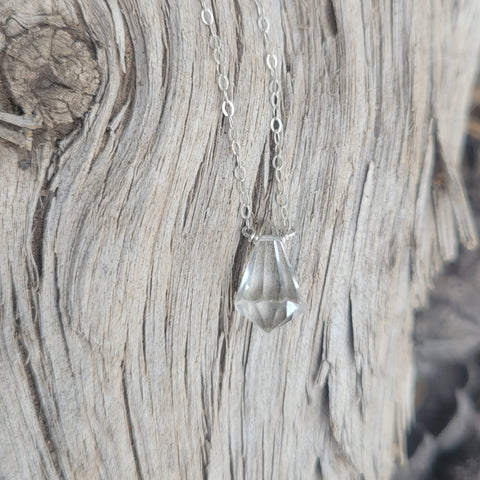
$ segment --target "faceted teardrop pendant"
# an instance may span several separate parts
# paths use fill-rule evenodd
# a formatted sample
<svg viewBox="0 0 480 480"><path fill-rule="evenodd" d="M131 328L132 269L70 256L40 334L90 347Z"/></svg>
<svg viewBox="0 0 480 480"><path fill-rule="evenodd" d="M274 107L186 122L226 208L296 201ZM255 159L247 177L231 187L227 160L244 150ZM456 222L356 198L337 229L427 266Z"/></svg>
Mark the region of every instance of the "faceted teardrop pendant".
<svg viewBox="0 0 480 480"><path fill-rule="evenodd" d="M304 306L297 281L284 249L282 237L274 235L261 235L258 240L253 250L234 301L236 309L243 315L264 330L268 332L281 325L291 320L294 314L303 312Z"/></svg>

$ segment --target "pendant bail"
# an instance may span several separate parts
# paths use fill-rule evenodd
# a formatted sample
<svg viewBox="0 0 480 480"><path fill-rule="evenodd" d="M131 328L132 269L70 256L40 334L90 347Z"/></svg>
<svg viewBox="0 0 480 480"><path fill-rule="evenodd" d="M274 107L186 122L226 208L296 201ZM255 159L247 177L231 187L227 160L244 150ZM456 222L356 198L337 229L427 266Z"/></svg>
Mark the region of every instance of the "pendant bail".
<svg viewBox="0 0 480 480"><path fill-rule="evenodd" d="M250 242L256 243L256 242L258 239L258 235L254 229L245 225L242 229L242 233L248 240Z"/></svg>

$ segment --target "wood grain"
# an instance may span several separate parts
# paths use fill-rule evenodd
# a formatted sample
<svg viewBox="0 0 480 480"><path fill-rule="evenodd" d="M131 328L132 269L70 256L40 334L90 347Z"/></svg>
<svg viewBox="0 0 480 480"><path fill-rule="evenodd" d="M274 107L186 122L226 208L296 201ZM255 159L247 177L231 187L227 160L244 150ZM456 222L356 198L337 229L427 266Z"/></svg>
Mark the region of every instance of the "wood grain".
<svg viewBox="0 0 480 480"><path fill-rule="evenodd" d="M233 184L233 164L222 119L214 66L198 1L54 0L44 2L8 0L0 5L2 64L0 109L27 122L40 112L43 122L39 130L19 127L0 119L0 203L1 207L0 308L0 477L11 479L171 478L388 479L404 450L404 434L412 413L413 371L411 337L414 308L425 304L433 275L457 254L459 242L474 248L477 239L459 170L466 115L480 46L480 5L476 0L405 2L340 0L268 1L264 4L271 23L271 38L280 53L285 119L285 157L291 213L299 228L288 249L307 298L308 311L302 318L267 335L234 314L232 299L251 246L240 236L239 200ZM263 188L262 157L269 154L267 80L253 2L214 1L217 25L225 47L236 109L235 120L247 170L247 188L253 191L254 209L262 215L270 208ZM13 44L27 38L25 55L31 54L31 81L21 95L15 93L17 59L10 55ZM64 54L79 78L74 86L62 77L52 45L34 35L41 30L50 39L64 31Z"/></svg>

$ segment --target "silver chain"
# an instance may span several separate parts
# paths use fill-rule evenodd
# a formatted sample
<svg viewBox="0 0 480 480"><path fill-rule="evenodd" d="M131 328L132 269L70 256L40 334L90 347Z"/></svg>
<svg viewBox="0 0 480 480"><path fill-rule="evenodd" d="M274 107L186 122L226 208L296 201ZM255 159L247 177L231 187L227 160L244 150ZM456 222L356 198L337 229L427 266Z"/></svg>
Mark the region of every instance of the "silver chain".
<svg viewBox="0 0 480 480"><path fill-rule="evenodd" d="M235 112L235 107L229 92L230 83L227 75L227 71L222 52L222 42L215 29L213 11L206 5L205 0L201 0L202 9L201 14L202 21L209 29L210 34L209 45L213 52L213 56L216 66L217 80L218 86L223 96L222 111L227 120L228 125L227 130L231 150L235 160L234 176L240 196L240 214L245 223L241 233L252 241L258 236L253 226L253 218L251 200L246 190L246 170L240 158L240 145L236 139L236 133L232 118ZM284 164L281 154L283 143L283 123L281 119L281 86L278 74L278 60L272 49L269 34L270 22L259 0L254 0L258 16L257 24L262 35L265 51L265 63L270 75L269 86L270 103L272 111L272 118L269 126L273 136L274 148L272 162L276 186L275 202L279 208L283 220L284 234L288 235L293 233L293 226L288 216L288 199L285 189L285 183L282 171Z"/></svg>
<svg viewBox="0 0 480 480"><path fill-rule="evenodd" d="M259 29L263 36L264 48L266 52L265 59L265 63L270 75L269 87L270 103L272 110L272 118L270 124L270 129L273 135L274 148L272 160L272 165L274 169L276 185L275 201L280 210L283 221L283 226L286 234L291 234L293 230L293 226L288 215L288 197L285 191L285 182L282 170L284 163L281 154L283 143L283 123L281 117L281 84L279 80L278 69L278 59L271 46L271 42L269 36L270 22L260 1L255 0L258 18L257 22Z"/></svg>

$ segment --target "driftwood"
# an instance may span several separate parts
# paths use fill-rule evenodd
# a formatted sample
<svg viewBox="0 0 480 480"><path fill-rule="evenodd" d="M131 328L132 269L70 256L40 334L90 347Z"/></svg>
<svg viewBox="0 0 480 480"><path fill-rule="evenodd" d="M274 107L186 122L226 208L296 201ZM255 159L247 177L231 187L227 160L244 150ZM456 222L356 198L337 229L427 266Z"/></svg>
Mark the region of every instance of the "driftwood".
<svg viewBox="0 0 480 480"><path fill-rule="evenodd" d="M0 477L5 479L262 478L387 479L403 456L405 431L412 415L413 379L411 334L414 308L424 305L434 273L457 254L459 242L474 248L477 240L459 171L464 125L480 44L478 0L378 2L333 0L264 3L271 22L271 38L280 53L285 119L285 154L291 211L299 231L288 247L307 300L307 313L277 331L266 335L235 314L232 299L251 246L241 237L238 202L207 31L201 22L199 1L64 0L36 1L6 0L1 3L0 158L1 252L0 263ZM254 3L224 0L213 4L234 88L235 120L247 169L247 187L254 190L255 211L265 212L269 207L263 191L263 160L269 154L267 80Z"/></svg>

